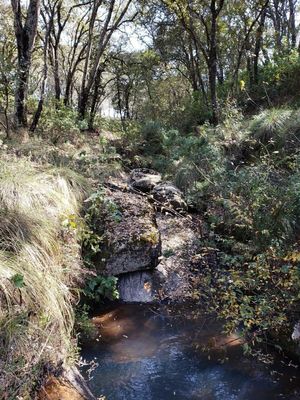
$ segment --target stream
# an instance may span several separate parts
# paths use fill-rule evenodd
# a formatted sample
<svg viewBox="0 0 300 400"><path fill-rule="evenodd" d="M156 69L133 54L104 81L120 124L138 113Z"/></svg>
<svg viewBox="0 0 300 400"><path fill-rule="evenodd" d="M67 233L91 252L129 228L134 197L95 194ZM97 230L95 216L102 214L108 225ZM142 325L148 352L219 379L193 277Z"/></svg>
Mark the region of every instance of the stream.
<svg viewBox="0 0 300 400"><path fill-rule="evenodd" d="M295 400L300 398L300 370L286 359L276 356L273 365L268 362L269 358L265 356L260 362L256 357L244 356L242 349L242 340L236 335L226 336L221 333L220 325L212 318L197 314L197 310L187 306L170 307L164 306L157 309L152 305L115 305L106 311L94 315L93 319L98 328L98 337L83 344L81 355L88 365L82 367L81 372L89 381L90 388L96 397L102 396L107 400L213 400L269 400L282 399ZM92 364L94 368L89 371Z"/></svg>

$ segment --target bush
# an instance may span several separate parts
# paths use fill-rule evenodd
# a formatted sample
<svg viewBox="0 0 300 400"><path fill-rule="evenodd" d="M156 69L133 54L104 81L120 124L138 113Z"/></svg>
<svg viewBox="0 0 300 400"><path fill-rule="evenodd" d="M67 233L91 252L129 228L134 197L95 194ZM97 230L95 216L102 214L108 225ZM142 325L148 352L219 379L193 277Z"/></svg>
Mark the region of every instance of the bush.
<svg viewBox="0 0 300 400"><path fill-rule="evenodd" d="M80 133L80 129L83 129L87 127L87 123L84 121L78 121L78 115L74 110L61 104L58 108L55 104L50 103L44 107L42 115L38 127L38 131L41 135L55 144L59 142L66 142L71 135L71 137Z"/></svg>
<svg viewBox="0 0 300 400"><path fill-rule="evenodd" d="M202 299L208 301L210 310L215 312L226 321L225 327L229 333L239 329L252 345L267 339L267 335L271 333L279 338L282 334L289 338L293 328L293 321L299 299L300 278L297 263L300 253L291 251L284 254L280 251L271 247L265 254L261 254L251 261L247 261L237 255L228 256L221 252L219 259L223 268L214 269L207 266L202 272L203 278L200 292ZM207 290L207 287L213 287L213 290Z"/></svg>
<svg viewBox="0 0 300 400"><path fill-rule="evenodd" d="M145 154L148 155L153 155L162 154L163 152L164 131L160 123L156 121L149 121L142 126L141 135L142 133L142 138L144 142L143 149Z"/></svg>
<svg viewBox="0 0 300 400"><path fill-rule="evenodd" d="M164 174L172 177L178 187L183 190L187 198L192 202L198 204L198 208L202 209L209 196L209 192L224 170L224 161L222 149L211 140L211 130L207 124L200 128L196 134L192 133L187 135L180 134L177 130L172 130L164 132L163 149L163 154L158 157L154 157L152 162L153 166L157 168Z"/></svg>
<svg viewBox="0 0 300 400"><path fill-rule="evenodd" d="M88 280L85 287L84 292L87 297L92 301L99 302L105 299L114 300L119 299L119 294L117 288L117 283L118 279L115 277L105 277L99 275Z"/></svg>
<svg viewBox="0 0 300 400"><path fill-rule="evenodd" d="M300 58L297 50L293 50L284 56L280 55L274 57L273 61L266 64L260 71L261 77L260 87L256 89L259 91L262 86L264 86L264 90L260 95L265 98L267 92L269 97L275 102L281 104L284 102L291 101L295 102L299 101L300 86L298 77L300 72Z"/></svg>
<svg viewBox="0 0 300 400"><path fill-rule="evenodd" d="M300 251L297 239L299 234L300 190L300 176L299 169L290 174L266 164L262 164L229 171L215 189L210 189L212 194L206 216L211 230L209 246L218 249L218 268L210 264L201 267L201 275L199 292L203 300L207 301L209 310L215 312L226 321L225 327L230 332L240 329L249 342L254 344L262 340L267 340L268 335L290 337L294 321L297 320L300 288L300 278L299 269Z"/></svg>

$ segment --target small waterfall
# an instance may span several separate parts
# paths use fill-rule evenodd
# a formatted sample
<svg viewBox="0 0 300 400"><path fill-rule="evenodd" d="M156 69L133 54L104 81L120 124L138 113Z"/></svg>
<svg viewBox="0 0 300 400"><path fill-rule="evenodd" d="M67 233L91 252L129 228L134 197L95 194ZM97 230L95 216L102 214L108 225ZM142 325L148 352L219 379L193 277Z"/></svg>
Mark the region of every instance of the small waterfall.
<svg viewBox="0 0 300 400"><path fill-rule="evenodd" d="M153 290L153 274L148 271L139 271L120 275L118 281L118 288L120 296L120 300L130 303L148 303L154 301Z"/></svg>

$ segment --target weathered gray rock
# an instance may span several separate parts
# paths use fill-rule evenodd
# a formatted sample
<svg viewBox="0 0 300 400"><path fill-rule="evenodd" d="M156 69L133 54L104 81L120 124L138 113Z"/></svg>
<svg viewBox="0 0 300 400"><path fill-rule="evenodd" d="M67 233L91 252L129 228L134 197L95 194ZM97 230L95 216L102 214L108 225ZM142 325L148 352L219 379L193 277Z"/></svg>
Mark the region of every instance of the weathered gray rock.
<svg viewBox="0 0 300 400"><path fill-rule="evenodd" d="M138 168L140 169L135 169L131 172L130 179L130 183L131 187L137 190L139 190L146 193L151 191L155 186L156 185L160 183L162 179L161 175L157 172L153 170L144 168Z"/></svg>
<svg viewBox="0 0 300 400"><path fill-rule="evenodd" d="M131 272L155 268L158 263L158 258L161 252L161 243L160 234L157 228L156 223L154 210L151 204L142 196L131 193L119 191L107 191L107 195L111 205L112 212L108 210L104 216L105 243L101 253L101 258L97 264L98 271L106 275L114 276L126 273Z"/></svg>
<svg viewBox="0 0 300 400"><path fill-rule="evenodd" d="M183 210L187 210L187 205L184 199L183 194L173 183L169 182L164 182L166 183L161 183L155 186L152 193L155 200L159 201L163 206L172 208L178 211Z"/></svg>
<svg viewBox="0 0 300 400"><path fill-rule="evenodd" d="M124 274L119 276L118 283L118 288L120 300L124 301L128 303L148 303L154 301L153 288L153 273L150 271L140 271L131 273Z"/></svg>
<svg viewBox="0 0 300 400"><path fill-rule="evenodd" d="M300 320L294 327L293 333L292 334L292 338L294 341L298 341L299 343L300 339Z"/></svg>

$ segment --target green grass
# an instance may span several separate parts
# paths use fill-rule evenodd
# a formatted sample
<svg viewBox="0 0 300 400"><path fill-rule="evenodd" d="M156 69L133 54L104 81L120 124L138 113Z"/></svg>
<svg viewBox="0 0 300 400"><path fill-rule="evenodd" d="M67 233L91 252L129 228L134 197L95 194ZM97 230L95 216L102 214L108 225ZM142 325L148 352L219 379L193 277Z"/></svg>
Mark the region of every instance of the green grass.
<svg viewBox="0 0 300 400"><path fill-rule="evenodd" d="M286 131L286 127L290 120L292 115L292 110L288 109L280 109L275 108L267 110L260 113L255 117L250 125L250 131L252 136L257 140L262 143L266 145L271 144L280 144L284 139Z"/></svg>

